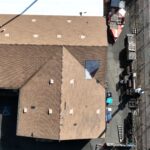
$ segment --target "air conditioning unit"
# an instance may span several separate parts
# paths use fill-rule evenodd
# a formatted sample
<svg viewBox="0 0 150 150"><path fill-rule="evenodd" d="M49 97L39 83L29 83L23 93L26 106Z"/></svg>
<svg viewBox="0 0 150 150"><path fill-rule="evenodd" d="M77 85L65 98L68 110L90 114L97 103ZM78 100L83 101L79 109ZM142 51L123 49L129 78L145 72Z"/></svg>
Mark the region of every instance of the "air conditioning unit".
<svg viewBox="0 0 150 150"><path fill-rule="evenodd" d="M128 51L134 51L135 53L136 49L136 39L134 34L127 34L127 47Z"/></svg>
<svg viewBox="0 0 150 150"><path fill-rule="evenodd" d="M132 34L137 34L137 28L133 28L132 30Z"/></svg>
<svg viewBox="0 0 150 150"><path fill-rule="evenodd" d="M131 109L136 109L138 106L136 99L131 99L128 103L128 107Z"/></svg>
<svg viewBox="0 0 150 150"><path fill-rule="evenodd" d="M134 34L127 34L127 52L128 56L127 54L127 59L132 61L135 60L136 60L136 38Z"/></svg>
<svg viewBox="0 0 150 150"><path fill-rule="evenodd" d="M136 60L136 52L134 51L128 51L128 54L127 59L131 61Z"/></svg>

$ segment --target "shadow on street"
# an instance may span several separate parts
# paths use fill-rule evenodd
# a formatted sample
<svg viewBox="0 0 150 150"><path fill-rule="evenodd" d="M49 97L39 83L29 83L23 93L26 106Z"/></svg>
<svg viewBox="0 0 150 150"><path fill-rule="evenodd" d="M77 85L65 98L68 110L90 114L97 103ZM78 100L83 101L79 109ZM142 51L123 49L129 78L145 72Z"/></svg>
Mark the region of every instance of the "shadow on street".
<svg viewBox="0 0 150 150"><path fill-rule="evenodd" d="M1 119L0 117L1 134L0 149L3 150L47 150L51 150L49 149L56 150L61 150L59 149L68 150L80 150L90 141L88 140L82 140L62 141L49 141L37 139L22 137L16 136L16 129L17 119L18 99L19 91L7 90L0 90L0 113Z"/></svg>

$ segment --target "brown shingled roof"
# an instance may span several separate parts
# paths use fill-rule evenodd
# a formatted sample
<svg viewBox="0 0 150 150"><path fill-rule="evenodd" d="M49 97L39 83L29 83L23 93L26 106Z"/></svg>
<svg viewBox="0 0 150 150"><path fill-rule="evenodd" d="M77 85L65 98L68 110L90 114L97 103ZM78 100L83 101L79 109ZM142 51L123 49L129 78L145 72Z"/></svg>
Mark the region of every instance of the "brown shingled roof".
<svg viewBox="0 0 150 150"><path fill-rule="evenodd" d="M0 15L0 25L1 23L0 34L1 39L0 43L0 88L13 89L20 89L17 126L17 135L30 137L59 140L78 139L85 139L96 138L105 130L105 90L103 86L105 79L107 41L105 19L101 17L83 17L39 16L20 16L13 20L14 15ZM100 60L100 68L96 73L93 79L89 80L85 80L85 60Z"/></svg>
<svg viewBox="0 0 150 150"><path fill-rule="evenodd" d="M56 53L62 49L60 46L47 46L37 45L39 46L33 45L7 45L0 44L0 88L13 89L18 89L20 88L33 76L42 68L49 59L53 59L52 58Z"/></svg>
<svg viewBox="0 0 150 150"><path fill-rule="evenodd" d="M81 17L59 16L41 16L23 15L13 19L16 16L12 15L0 15L0 25L2 26L0 29L0 35L1 39L0 42L2 44L22 44L55 45L68 45L101 46L105 46L107 45L107 41L106 28L105 18L101 17L85 17L81 16Z"/></svg>
<svg viewBox="0 0 150 150"><path fill-rule="evenodd" d="M17 131L17 135L31 137L39 138L60 140L79 139L84 139L97 138L105 129L105 89L103 86L105 76L106 60L106 47L80 47L66 46L58 50L56 50L57 54L52 51L47 55L53 55L42 67L39 71L26 82L20 90L19 104L18 119ZM84 74L84 62L89 59L101 61L101 66L94 78L90 80L86 80ZM54 84L49 84L50 80L54 80ZM28 110L25 114L24 109ZM96 83L98 79L100 83ZM48 113L50 110L51 114Z"/></svg>

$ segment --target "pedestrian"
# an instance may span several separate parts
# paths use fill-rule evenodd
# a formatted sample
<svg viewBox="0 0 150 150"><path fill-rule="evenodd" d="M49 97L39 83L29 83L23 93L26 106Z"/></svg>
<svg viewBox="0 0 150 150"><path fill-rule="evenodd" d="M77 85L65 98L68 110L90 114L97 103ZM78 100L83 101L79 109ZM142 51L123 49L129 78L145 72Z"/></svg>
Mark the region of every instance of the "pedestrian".
<svg viewBox="0 0 150 150"><path fill-rule="evenodd" d="M141 95L144 94L144 90L140 87L136 89L135 88L135 93L137 93Z"/></svg>

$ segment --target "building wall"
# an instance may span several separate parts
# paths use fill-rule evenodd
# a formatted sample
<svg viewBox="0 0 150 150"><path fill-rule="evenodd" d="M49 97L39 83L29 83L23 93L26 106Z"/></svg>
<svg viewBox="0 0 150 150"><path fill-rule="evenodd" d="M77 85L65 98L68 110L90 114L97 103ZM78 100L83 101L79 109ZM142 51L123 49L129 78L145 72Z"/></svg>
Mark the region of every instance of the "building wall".
<svg viewBox="0 0 150 150"><path fill-rule="evenodd" d="M14 0L13 2L10 0L6 0L8 1L2 1L0 7L0 13L4 14L18 14L22 13L32 15L32 14L37 15L49 15L73 16L78 16L80 15L79 12L83 12L83 15L88 16L103 16L103 0L71 0L73 1L65 0L56 0L46 1L48 0L43 1L33 0L34 1L28 0L24 0L20 2L19 0ZM23 10L28 9L25 11Z"/></svg>
<svg viewBox="0 0 150 150"><path fill-rule="evenodd" d="M130 3L129 4L129 17L130 17L129 21L129 25L131 32L133 27L136 27L137 29L136 41L137 45L137 70L136 68L137 74L137 87L140 86L145 90L145 94L139 99L139 107L137 121L137 149L142 150L146 150L150 148L150 127L149 129L150 123L149 119L150 113L150 64L150 23L149 25L150 20L149 15L150 17L150 2L147 0L135 0Z"/></svg>
<svg viewBox="0 0 150 150"><path fill-rule="evenodd" d="M63 64L62 81L62 85L61 89L62 93L61 105L60 128L60 139L86 139L97 138L105 129L105 89L103 85L105 79L106 57L106 47L64 47L63 52ZM100 60L100 68L94 78L90 79L85 79L85 60ZM71 80L75 80L73 84L69 84ZM101 81L98 84L97 80ZM74 112L70 114L70 111Z"/></svg>

